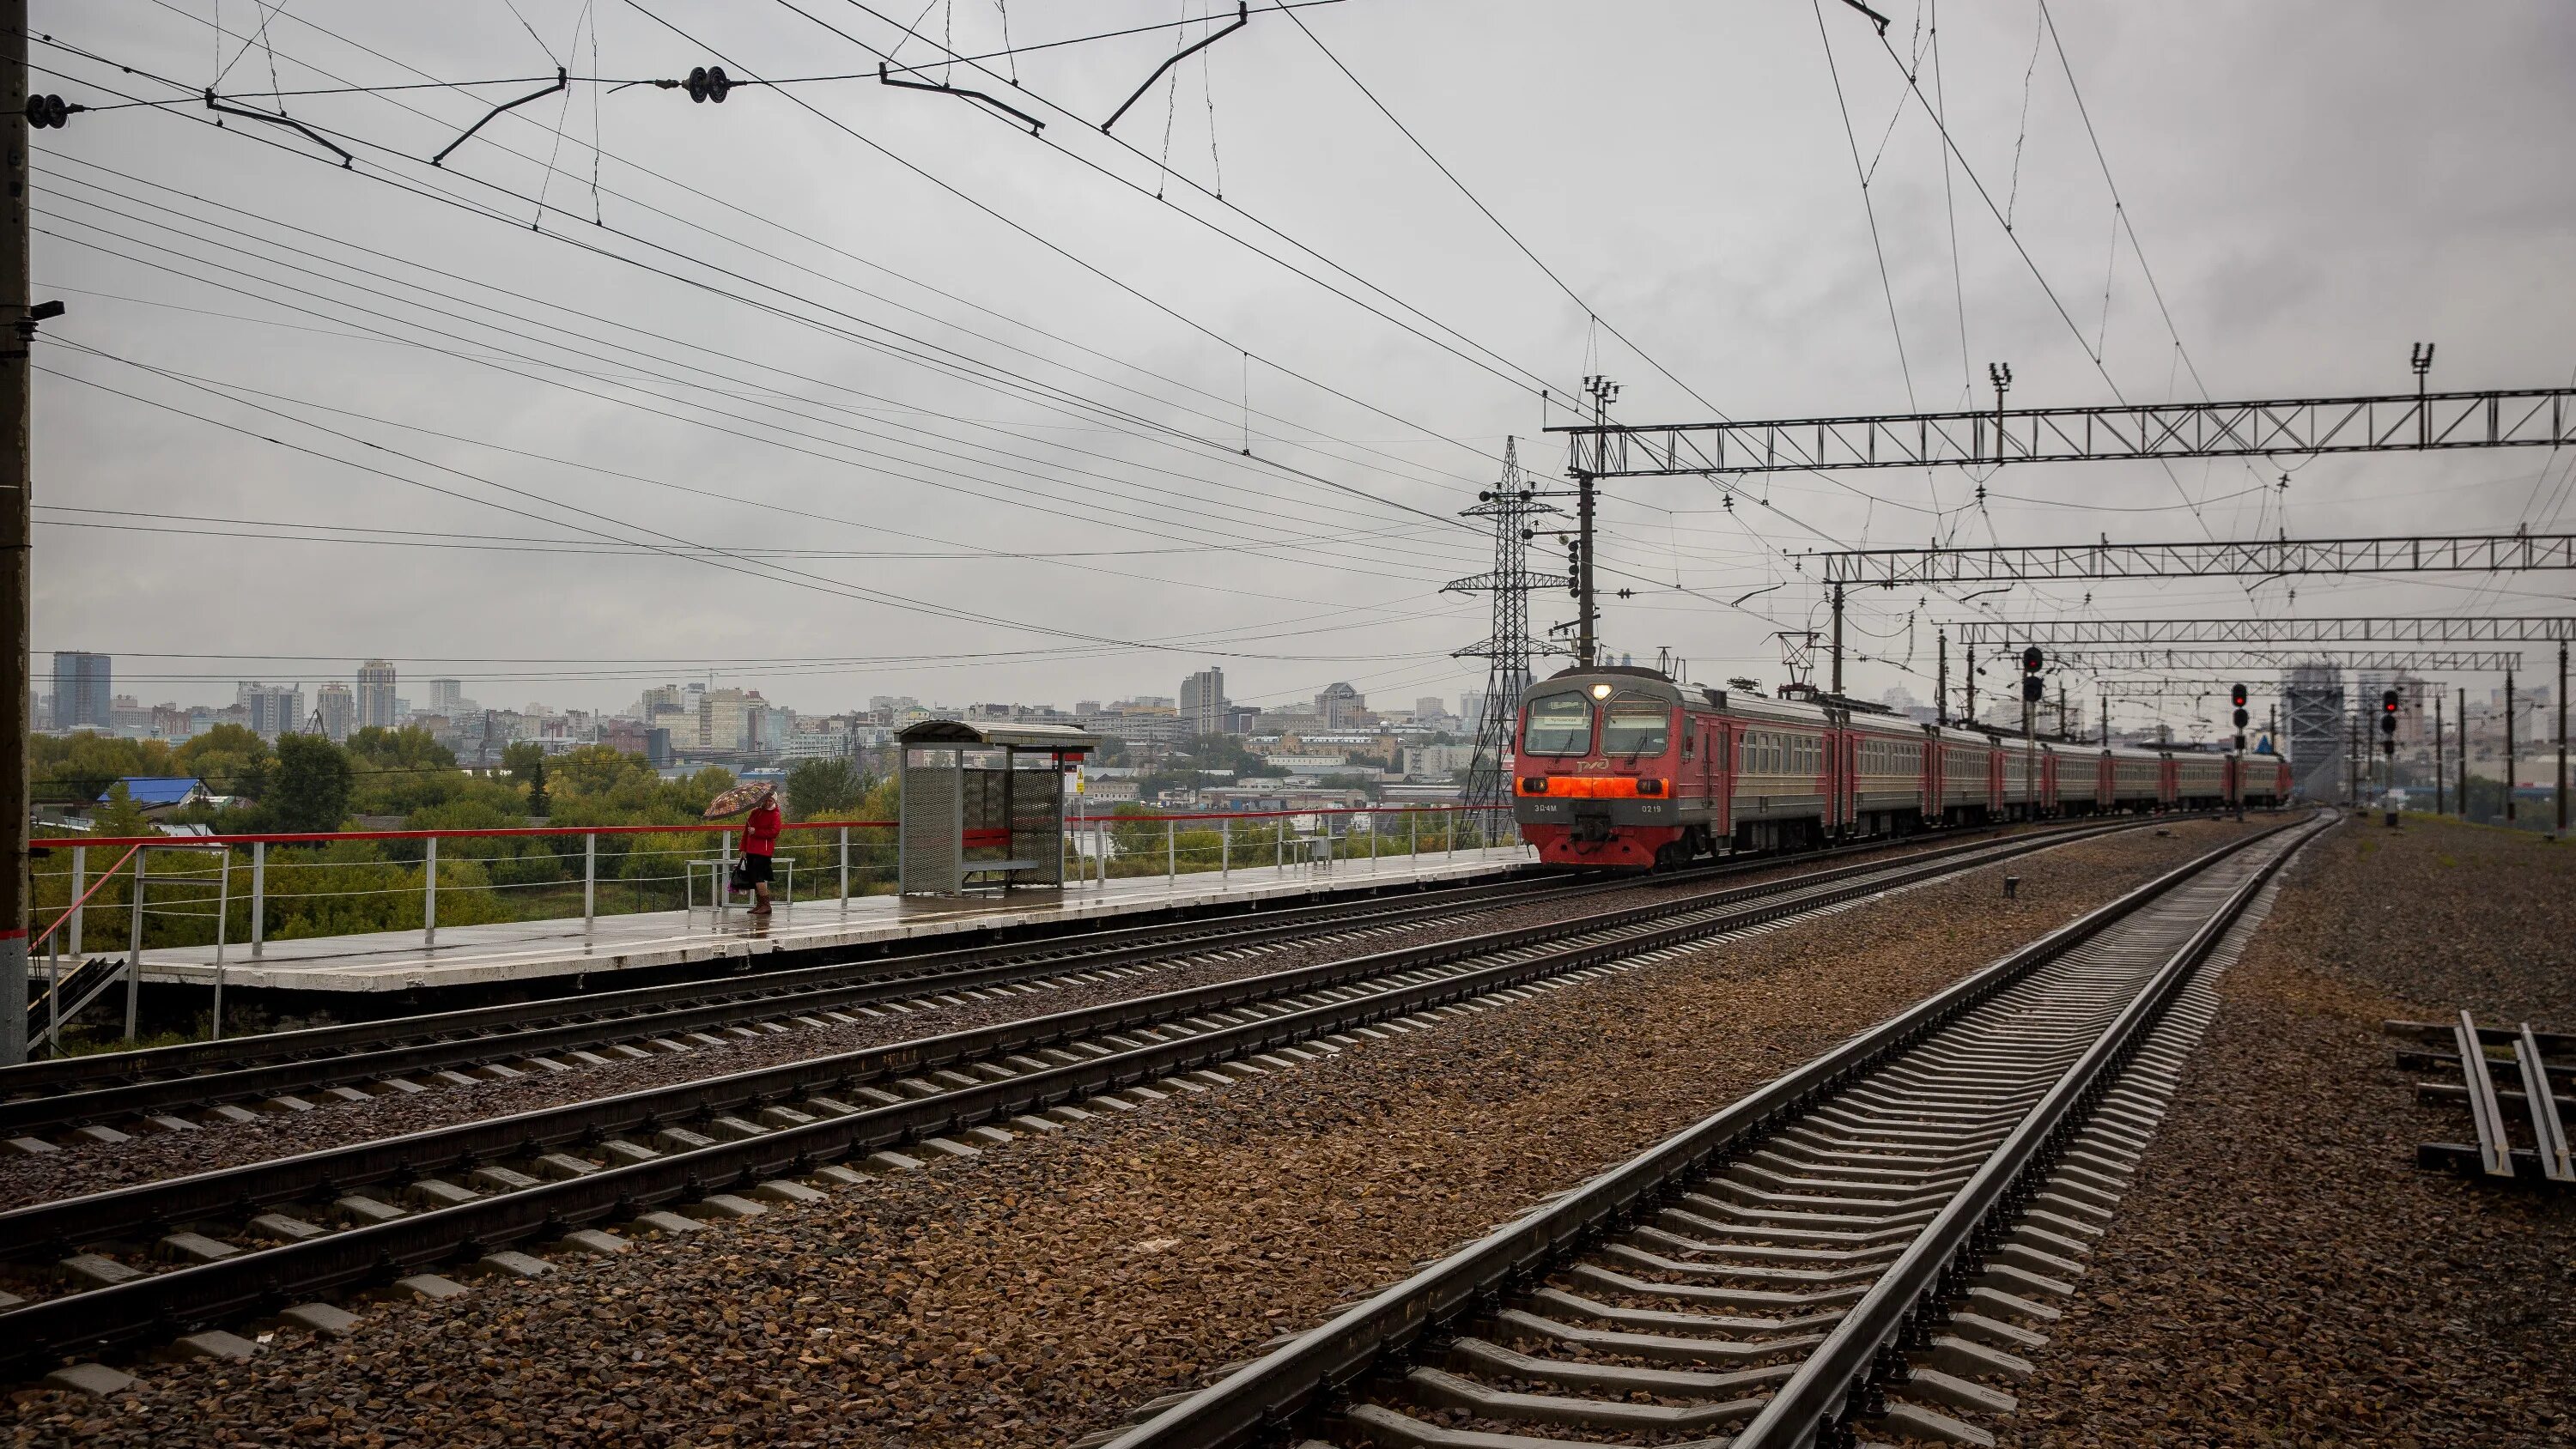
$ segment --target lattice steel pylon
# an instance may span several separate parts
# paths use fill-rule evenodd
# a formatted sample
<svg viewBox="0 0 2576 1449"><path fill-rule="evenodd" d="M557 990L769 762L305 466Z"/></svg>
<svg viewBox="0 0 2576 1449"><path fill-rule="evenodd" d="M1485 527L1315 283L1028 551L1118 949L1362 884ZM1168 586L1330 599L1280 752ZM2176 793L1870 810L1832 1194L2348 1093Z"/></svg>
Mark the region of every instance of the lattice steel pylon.
<svg viewBox="0 0 2576 1449"><path fill-rule="evenodd" d="M1527 569L1526 553L1534 519L1560 511L1539 500L1522 475L1514 439L1507 439L1502 477L1494 488L1481 493L1479 506L1462 511L1461 516L1491 520L1494 533L1494 566L1489 572L1449 582L1442 592L1487 592L1493 596L1491 634L1481 642L1452 652L1454 658L1483 658L1490 662L1465 799L1487 840L1493 838L1507 819L1511 801L1508 755L1518 703L1530 679L1530 660L1555 648L1532 642L1528 602L1531 589L1560 585L1563 580Z"/></svg>

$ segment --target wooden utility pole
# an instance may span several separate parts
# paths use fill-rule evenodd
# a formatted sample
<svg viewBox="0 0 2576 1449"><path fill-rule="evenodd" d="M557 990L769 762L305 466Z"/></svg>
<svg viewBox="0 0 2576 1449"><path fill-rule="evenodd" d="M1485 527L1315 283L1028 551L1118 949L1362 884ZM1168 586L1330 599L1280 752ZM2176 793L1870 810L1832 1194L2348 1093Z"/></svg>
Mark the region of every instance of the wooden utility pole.
<svg viewBox="0 0 2576 1449"><path fill-rule="evenodd" d="M0 771L0 830L5 830L5 860L0 860L0 1066L25 1061L29 971L31 791L30 779L32 603L30 416L30 354L34 325L29 313L29 178L27 106L27 0L0 0L0 165L4 165L6 218L0 218L0 313L11 325L0 337L1 430L7 461L0 483L8 496L0 504L0 589L8 619L0 692L0 745L8 755Z"/></svg>
<svg viewBox="0 0 2576 1449"><path fill-rule="evenodd" d="M2557 715L2556 832L2563 840L2569 825L2567 731L2567 698L2569 667L2569 643L2562 639L2558 659Z"/></svg>

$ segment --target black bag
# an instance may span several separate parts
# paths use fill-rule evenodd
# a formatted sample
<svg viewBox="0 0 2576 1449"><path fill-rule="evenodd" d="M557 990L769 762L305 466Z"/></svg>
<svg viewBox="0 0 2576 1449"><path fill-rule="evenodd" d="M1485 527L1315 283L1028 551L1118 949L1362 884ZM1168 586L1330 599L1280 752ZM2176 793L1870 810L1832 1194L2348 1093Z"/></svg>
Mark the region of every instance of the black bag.
<svg viewBox="0 0 2576 1449"><path fill-rule="evenodd" d="M731 870L728 883L730 890L737 893L751 890L753 883L750 879L746 864L738 858Z"/></svg>

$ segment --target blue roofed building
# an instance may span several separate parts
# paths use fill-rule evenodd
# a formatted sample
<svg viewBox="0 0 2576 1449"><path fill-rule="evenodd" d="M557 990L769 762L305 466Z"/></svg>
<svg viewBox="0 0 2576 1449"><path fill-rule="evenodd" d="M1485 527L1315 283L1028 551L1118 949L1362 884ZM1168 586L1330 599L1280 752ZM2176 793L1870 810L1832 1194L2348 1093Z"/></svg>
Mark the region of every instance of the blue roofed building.
<svg viewBox="0 0 2576 1449"><path fill-rule="evenodd" d="M190 805L211 803L213 797L202 780L195 777L123 777L117 783L126 789L130 801L148 815L175 810ZM97 804L106 805L116 788L112 786L98 797Z"/></svg>

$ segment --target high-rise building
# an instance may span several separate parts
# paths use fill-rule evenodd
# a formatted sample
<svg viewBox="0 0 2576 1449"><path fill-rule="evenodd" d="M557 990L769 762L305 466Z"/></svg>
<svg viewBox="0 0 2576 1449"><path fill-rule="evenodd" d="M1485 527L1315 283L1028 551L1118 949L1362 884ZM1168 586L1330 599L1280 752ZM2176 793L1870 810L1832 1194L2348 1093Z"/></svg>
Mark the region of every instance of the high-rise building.
<svg viewBox="0 0 2576 1449"><path fill-rule="evenodd" d="M272 741L282 735L299 732L304 728L303 693L298 685L272 686L246 681L237 687L237 702L246 711L248 728Z"/></svg>
<svg viewBox="0 0 2576 1449"><path fill-rule="evenodd" d="M460 680L452 679L433 679L429 681L429 712L453 718L465 712L465 703Z"/></svg>
<svg viewBox="0 0 2576 1449"><path fill-rule="evenodd" d="M689 690L697 702L699 727L695 743L698 748L717 750L736 750L744 748L751 726L749 721L750 711L766 706L757 694L730 687L711 690L693 684Z"/></svg>
<svg viewBox="0 0 2576 1449"><path fill-rule="evenodd" d="M320 733L336 744L345 744L352 732L357 715L357 699L348 685L334 681L319 686L315 703Z"/></svg>
<svg viewBox="0 0 2576 1449"><path fill-rule="evenodd" d="M1347 682L1336 682L1315 696L1315 711L1328 729L1340 729L1360 724L1367 713L1364 696Z"/></svg>
<svg viewBox="0 0 2576 1449"><path fill-rule="evenodd" d="M86 727L104 730L112 725L111 656L77 651L56 651L53 657L52 727L58 730Z"/></svg>
<svg viewBox="0 0 2576 1449"><path fill-rule="evenodd" d="M371 658L358 669L355 699L355 722L357 728L395 728L399 718L396 691L397 671L389 661Z"/></svg>
<svg viewBox="0 0 2576 1449"><path fill-rule="evenodd" d="M1227 720L1223 671L1218 667L1211 667L1185 677L1180 688L1177 708L1192 737L1224 733Z"/></svg>

